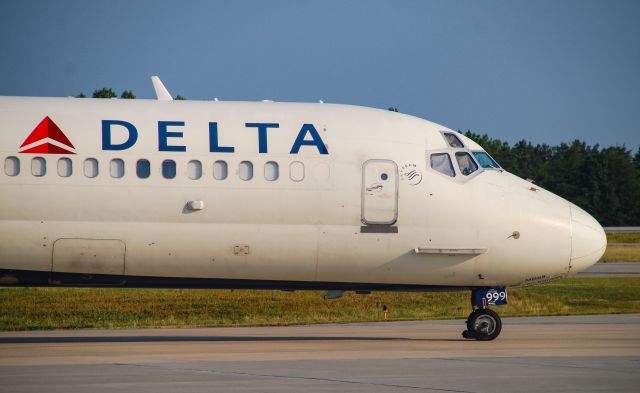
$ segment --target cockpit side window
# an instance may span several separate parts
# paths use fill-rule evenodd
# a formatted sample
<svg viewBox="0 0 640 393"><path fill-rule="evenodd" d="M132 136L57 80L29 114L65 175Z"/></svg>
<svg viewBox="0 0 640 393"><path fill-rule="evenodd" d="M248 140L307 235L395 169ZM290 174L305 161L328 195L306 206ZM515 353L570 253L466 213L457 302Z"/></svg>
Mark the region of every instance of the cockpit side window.
<svg viewBox="0 0 640 393"><path fill-rule="evenodd" d="M464 148L464 144L461 141L454 133L448 132L443 133L443 134L449 146L453 148Z"/></svg>
<svg viewBox="0 0 640 393"><path fill-rule="evenodd" d="M451 177L455 177L455 172L449 154L445 153L435 153L430 156L431 167L436 170L442 173Z"/></svg>
<svg viewBox="0 0 640 393"><path fill-rule="evenodd" d="M500 165L487 153L482 151L476 151L472 152L475 158L478 162L482 168L484 168L501 169Z"/></svg>
<svg viewBox="0 0 640 393"><path fill-rule="evenodd" d="M469 153L465 152L457 152L455 155L461 173L465 176L467 176L474 172L479 168Z"/></svg>

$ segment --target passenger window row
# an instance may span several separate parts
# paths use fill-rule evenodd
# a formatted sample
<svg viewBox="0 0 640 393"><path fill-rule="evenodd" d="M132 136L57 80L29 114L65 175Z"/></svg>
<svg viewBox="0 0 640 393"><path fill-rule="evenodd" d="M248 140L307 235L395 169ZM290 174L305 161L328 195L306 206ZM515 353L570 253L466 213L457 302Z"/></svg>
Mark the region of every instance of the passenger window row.
<svg viewBox="0 0 640 393"><path fill-rule="evenodd" d="M203 174L203 166L200 160L189 160L186 167L186 176L193 181L201 178ZM237 176L244 181L248 181L254 178L254 164L250 161L245 160L240 162L237 169ZM82 173L88 178L96 178L99 174L99 167L98 160L94 158L88 158L83 161ZM304 164L298 160L289 164L289 176L292 181L299 182L305 179L305 171ZM264 164L264 179L268 181L277 181L280 177L280 165L274 161L269 161ZM5 174L12 177L20 174L20 158L13 156L5 157L4 168ZM123 159L115 158L109 161L109 173L112 178L121 178L125 176L125 163ZM227 162L223 160L216 160L212 167L213 178L217 180L224 180L228 178L229 170ZM57 160L57 172L60 177L70 177L73 172L73 162L70 158L62 157ZM167 159L162 161L160 170L163 178L168 179L174 179L177 174L177 163L173 160ZM33 157L31 161L31 175L41 177L45 175L47 170L47 161L42 157ZM150 178L152 169L150 161L146 159L136 160L135 171L137 177L143 179Z"/></svg>

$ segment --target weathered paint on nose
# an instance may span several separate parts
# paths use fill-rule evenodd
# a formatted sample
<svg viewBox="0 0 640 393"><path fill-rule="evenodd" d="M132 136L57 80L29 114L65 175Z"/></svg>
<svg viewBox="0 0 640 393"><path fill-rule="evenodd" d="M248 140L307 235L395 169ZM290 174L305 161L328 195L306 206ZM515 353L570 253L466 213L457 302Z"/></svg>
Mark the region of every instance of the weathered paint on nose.
<svg viewBox="0 0 640 393"><path fill-rule="evenodd" d="M584 270L595 264L602 256L606 248L607 242L606 236L604 231L600 224L589 214L575 205L571 204L570 208L571 212L571 222L572 226L571 235L572 253L571 251L570 270L572 273Z"/></svg>

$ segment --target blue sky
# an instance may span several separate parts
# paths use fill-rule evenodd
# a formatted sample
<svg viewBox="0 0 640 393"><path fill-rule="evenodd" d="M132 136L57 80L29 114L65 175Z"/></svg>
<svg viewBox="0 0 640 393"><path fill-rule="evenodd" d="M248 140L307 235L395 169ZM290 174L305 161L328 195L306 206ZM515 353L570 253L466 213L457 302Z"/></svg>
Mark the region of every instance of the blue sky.
<svg viewBox="0 0 640 393"><path fill-rule="evenodd" d="M603 146L624 145L635 151L640 143L640 1L545 1L229 1L3 1L0 18L0 95L69 96L107 86L119 92L131 88L140 99L154 97L149 77L157 73L171 92L191 99L317 101L354 104L384 108L394 106L405 112L461 130L469 129L512 142L522 139L551 144L580 139Z"/></svg>

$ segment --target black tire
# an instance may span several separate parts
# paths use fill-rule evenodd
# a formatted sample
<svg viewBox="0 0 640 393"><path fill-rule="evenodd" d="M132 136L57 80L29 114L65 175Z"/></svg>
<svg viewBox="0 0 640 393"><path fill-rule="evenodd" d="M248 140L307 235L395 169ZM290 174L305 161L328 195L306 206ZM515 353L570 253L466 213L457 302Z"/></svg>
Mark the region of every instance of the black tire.
<svg viewBox="0 0 640 393"><path fill-rule="evenodd" d="M475 337L472 332L468 331L470 330L466 330L462 332L462 337L466 339L475 339Z"/></svg>
<svg viewBox="0 0 640 393"><path fill-rule="evenodd" d="M471 313L467 321L467 328L477 340L491 341L497 338L501 331L501 320L497 313L489 309L478 309Z"/></svg>
<svg viewBox="0 0 640 393"><path fill-rule="evenodd" d="M466 321L465 321L467 328L468 331L473 332L473 325L471 321L475 320L476 317L478 312L482 310L479 309L477 309L473 311L472 312L468 317Z"/></svg>

